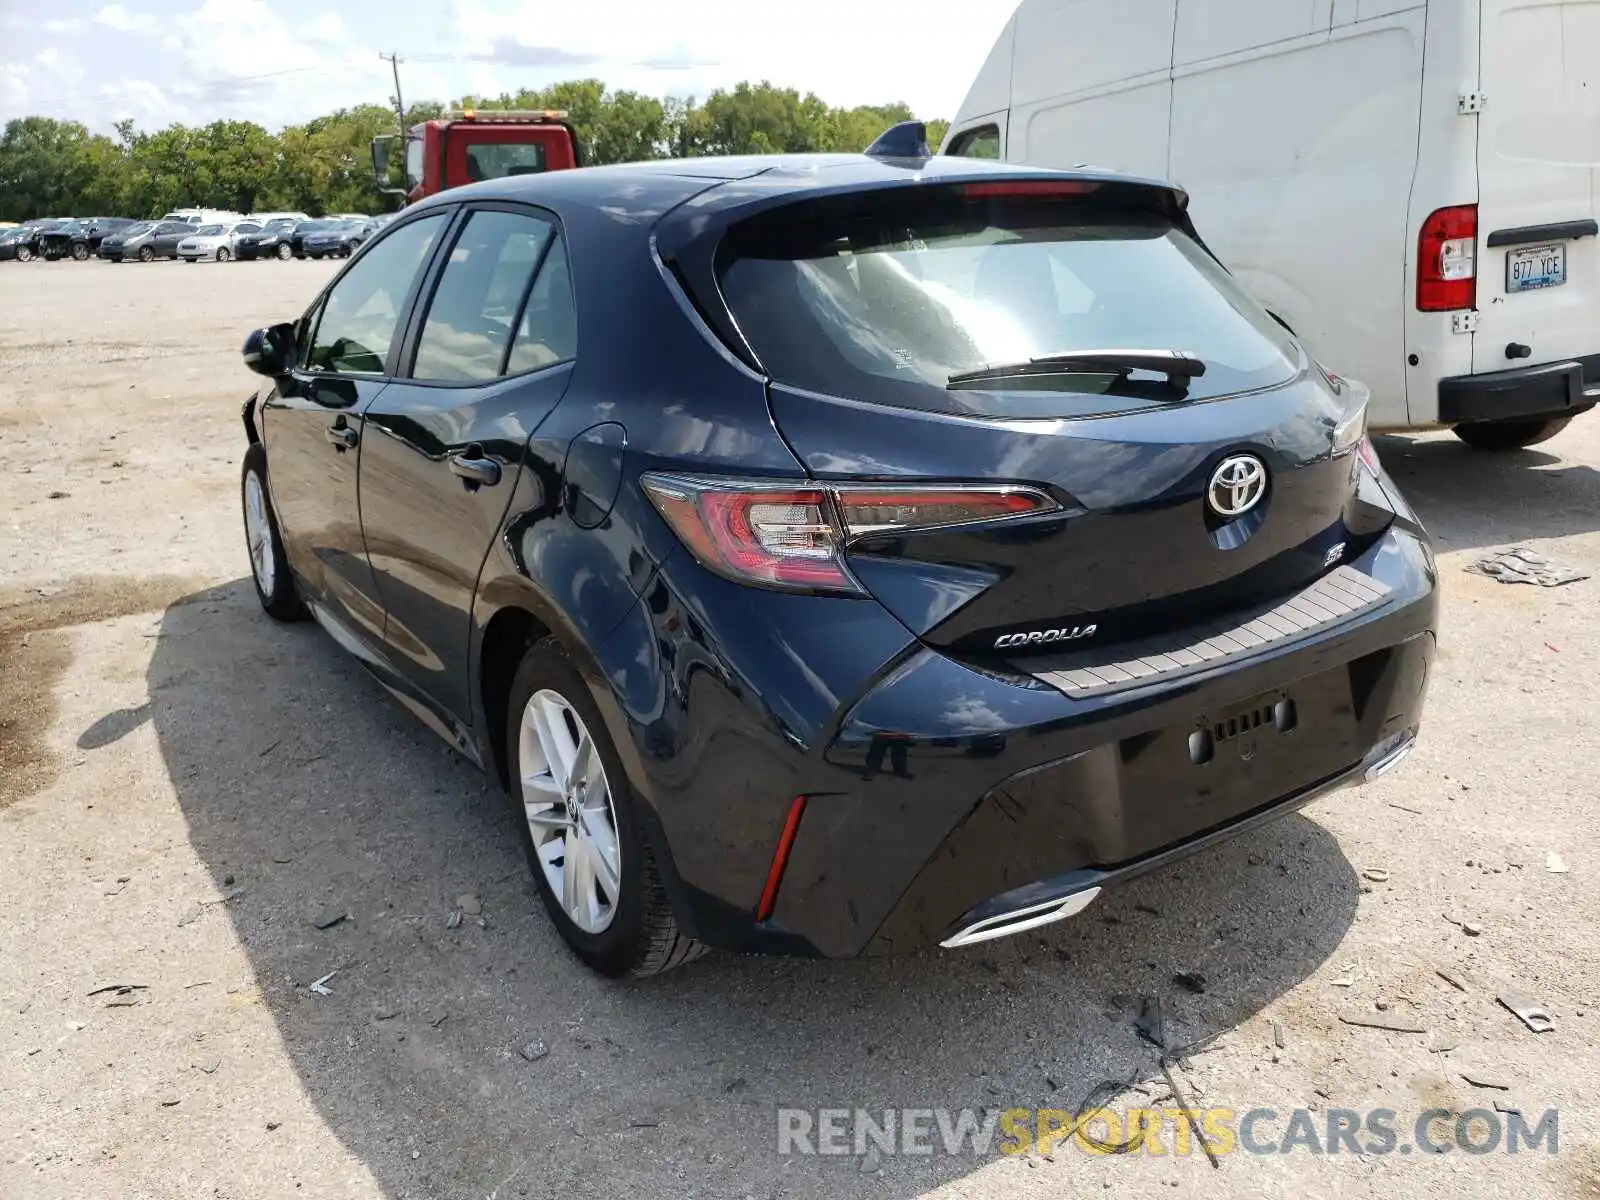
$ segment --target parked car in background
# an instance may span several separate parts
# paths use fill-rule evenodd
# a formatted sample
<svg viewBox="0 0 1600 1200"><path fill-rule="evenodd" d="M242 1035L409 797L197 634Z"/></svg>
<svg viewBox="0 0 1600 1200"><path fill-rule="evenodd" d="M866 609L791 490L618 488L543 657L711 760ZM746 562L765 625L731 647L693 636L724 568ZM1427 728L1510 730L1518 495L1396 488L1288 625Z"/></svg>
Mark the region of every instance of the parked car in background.
<svg viewBox="0 0 1600 1200"><path fill-rule="evenodd" d="M287 260L293 253L291 242L294 231L304 220L291 217L277 217L266 221L260 232L236 237L234 245L234 257L240 261L273 258Z"/></svg>
<svg viewBox="0 0 1600 1200"><path fill-rule="evenodd" d="M106 217L91 217L81 219L88 232L90 250L97 253L103 241L108 236L124 231L141 222L130 218Z"/></svg>
<svg viewBox="0 0 1600 1200"><path fill-rule="evenodd" d="M114 262L123 262L125 246L129 248L129 256L136 256L138 247L142 246L147 237L159 223L152 221L138 221L123 229L107 233L101 240L96 250L96 256L103 260Z"/></svg>
<svg viewBox="0 0 1600 1200"><path fill-rule="evenodd" d="M173 221L163 221L157 227L148 244L154 258L177 259L177 247L181 241L195 233L195 227L185 222ZM149 261L140 249L139 257L141 261Z"/></svg>
<svg viewBox="0 0 1600 1200"><path fill-rule="evenodd" d="M178 257L191 263L203 260L225 262L232 259L235 239L243 235L253 235L261 233L261 226L253 222L239 222L231 224L210 224L199 227L180 241L177 247Z"/></svg>
<svg viewBox="0 0 1600 1200"><path fill-rule="evenodd" d="M512 177L432 197L410 207L326 285L297 321L252 333L243 357L268 383L244 405L243 518L258 600L274 619L309 613L450 744L502 782L543 907L574 953L605 975L648 975L693 959L702 946L837 957L969 945L1077 915L1107 889L1394 768L1415 744L1435 647L1438 573L1427 536L1366 438L1366 388L1331 376L1206 251L1176 187L1093 171L1053 172L925 155L921 128L875 155L714 158Z"/></svg>
<svg viewBox="0 0 1600 1200"><path fill-rule="evenodd" d="M377 230L370 218L340 219L328 223L326 228L320 229L306 236L302 244L305 255L311 258L334 257L349 257Z"/></svg>
<svg viewBox="0 0 1600 1200"><path fill-rule="evenodd" d="M289 240L292 256L296 258L306 258L305 243L306 239L313 235L328 231L338 222L332 218L317 218L298 223L292 231Z"/></svg>
<svg viewBox="0 0 1600 1200"><path fill-rule="evenodd" d="M57 261L68 257L76 261L87 261L91 256L90 232L83 222L73 219L67 219L39 228L35 242L36 254L47 261Z"/></svg>
<svg viewBox="0 0 1600 1200"><path fill-rule="evenodd" d="M26 263L37 257L37 244L38 232L41 227L54 224L58 219L45 218L25 221L0 235L0 260L13 260Z"/></svg>

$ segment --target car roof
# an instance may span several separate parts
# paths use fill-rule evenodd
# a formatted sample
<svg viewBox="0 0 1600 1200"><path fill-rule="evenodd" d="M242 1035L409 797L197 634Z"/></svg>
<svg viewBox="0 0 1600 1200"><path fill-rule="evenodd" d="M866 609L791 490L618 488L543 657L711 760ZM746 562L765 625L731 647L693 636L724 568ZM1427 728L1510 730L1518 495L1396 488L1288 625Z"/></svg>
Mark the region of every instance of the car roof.
<svg viewBox="0 0 1600 1200"><path fill-rule="evenodd" d="M710 186L758 179L764 197L790 196L921 182L953 183L989 179L1073 179L1148 185L1183 196L1181 190L1168 183L1091 168L1060 171L969 158L936 156L923 159L899 159L859 154L787 154L671 159L505 177L452 189L422 204L449 203L469 198L548 203L557 200L604 202L631 184L646 186L672 180L697 181Z"/></svg>

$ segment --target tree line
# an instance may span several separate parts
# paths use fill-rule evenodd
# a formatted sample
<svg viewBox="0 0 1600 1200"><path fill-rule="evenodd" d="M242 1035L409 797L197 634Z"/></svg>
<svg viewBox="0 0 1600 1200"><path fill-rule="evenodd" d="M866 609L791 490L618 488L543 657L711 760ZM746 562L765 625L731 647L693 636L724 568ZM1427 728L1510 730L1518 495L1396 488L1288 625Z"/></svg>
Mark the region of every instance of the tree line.
<svg viewBox="0 0 1600 1200"><path fill-rule="evenodd" d="M251 121L219 120L203 126L174 125L149 133L127 120L115 124L115 137L92 132L81 123L34 116L11 119L0 136L0 221L35 217L110 215L152 217L178 207L213 207L237 211L382 212L397 202L381 194L372 177L369 144L375 135L396 130L394 109L362 104L273 132ZM656 158L775 152L860 151L889 125L913 116L904 103L837 109L815 96L762 83L744 83L697 100L608 90L600 80L587 79L492 97L466 97L452 106L491 109L566 109L582 143L586 162L596 165ZM441 115L443 104L420 104L407 109L406 125ZM947 123L929 122L929 140L936 148Z"/></svg>

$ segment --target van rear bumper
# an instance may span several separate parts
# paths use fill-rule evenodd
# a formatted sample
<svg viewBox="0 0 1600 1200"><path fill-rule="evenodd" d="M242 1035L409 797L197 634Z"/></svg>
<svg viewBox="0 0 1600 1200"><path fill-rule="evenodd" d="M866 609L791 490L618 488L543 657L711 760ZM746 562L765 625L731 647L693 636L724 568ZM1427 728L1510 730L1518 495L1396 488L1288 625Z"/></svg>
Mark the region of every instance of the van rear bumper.
<svg viewBox="0 0 1600 1200"><path fill-rule="evenodd" d="M1600 401L1600 354L1498 372L1443 379L1439 385L1439 419L1442 424L1568 416L1587 410Z"/></svg>

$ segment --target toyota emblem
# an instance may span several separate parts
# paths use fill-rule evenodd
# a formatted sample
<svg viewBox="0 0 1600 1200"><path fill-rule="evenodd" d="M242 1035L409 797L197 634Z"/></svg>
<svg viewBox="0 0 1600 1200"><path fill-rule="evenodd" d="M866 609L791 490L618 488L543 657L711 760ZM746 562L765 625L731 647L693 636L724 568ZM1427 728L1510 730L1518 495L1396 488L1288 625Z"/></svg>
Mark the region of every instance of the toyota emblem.
<svg viewBox="0 0 1600 1200"><path fill-rule="evenodd" d="M1208 505L1219 516L1230 519L1242 516L1256 507L1265 495L1267 483L1267 472L1264 463L1253 455L1243 454L1228 457L1219 464L1211 476L1207 494Z"/></svg>

